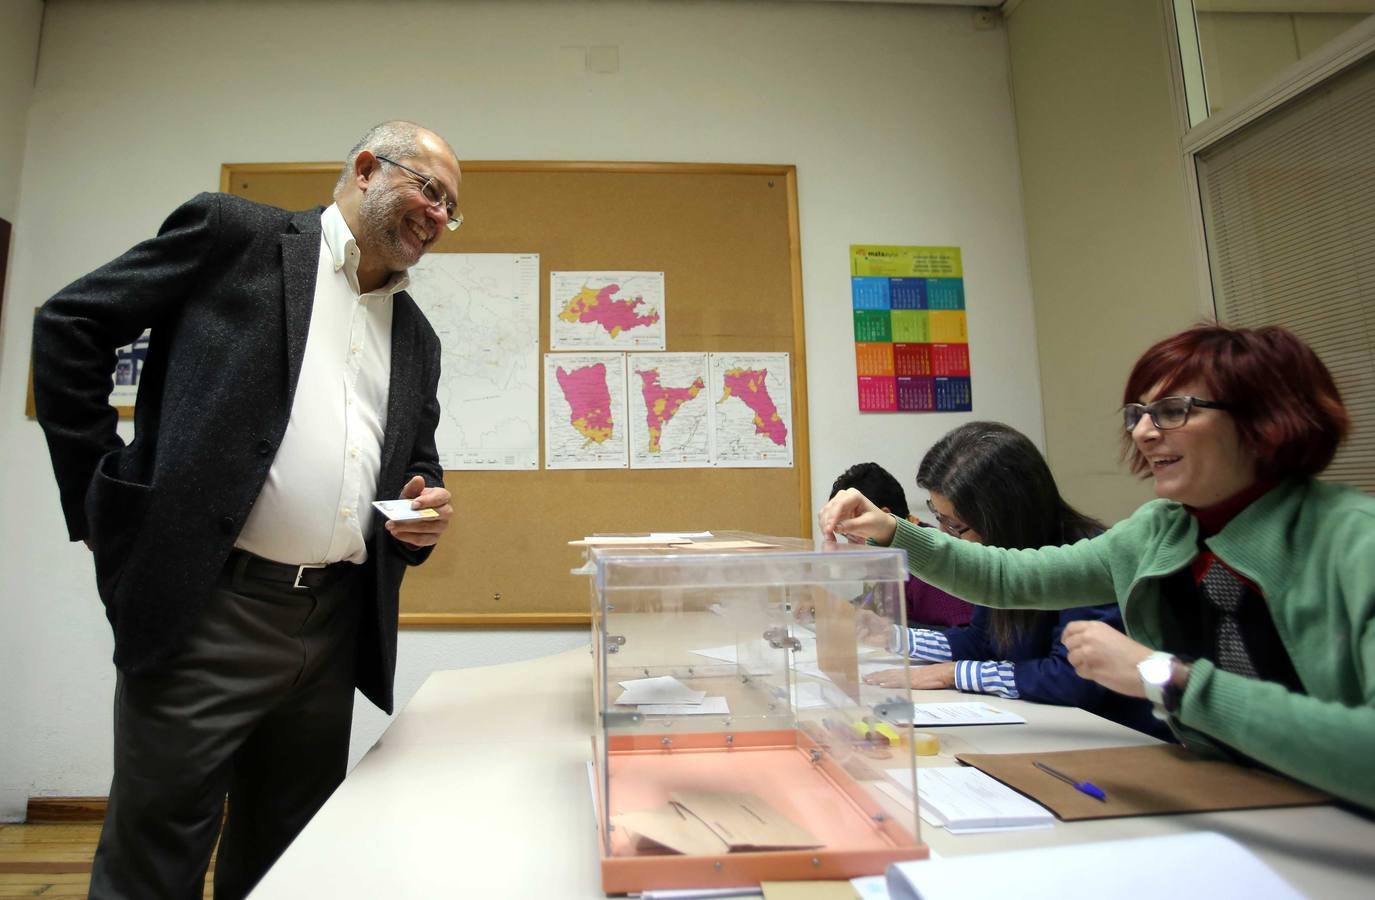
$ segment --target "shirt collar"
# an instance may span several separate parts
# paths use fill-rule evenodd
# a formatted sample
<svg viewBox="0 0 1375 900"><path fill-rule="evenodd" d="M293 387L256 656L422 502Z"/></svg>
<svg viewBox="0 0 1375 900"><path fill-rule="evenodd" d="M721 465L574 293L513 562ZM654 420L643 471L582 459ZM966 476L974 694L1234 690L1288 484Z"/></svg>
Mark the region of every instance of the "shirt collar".
<svg viewBox="0 0 1375 900"><path fill-rule="evenodd" d="M335 272L343 271L348 282L355 293L360 293L357 277L357 270L361 255L354 237L337 204L332 204L322 212L321 221L322 235L326 247L331 257L332 267ZM370 294L389 297L409 286L409 269L398 272L393 272L386 283Z"/></svg>

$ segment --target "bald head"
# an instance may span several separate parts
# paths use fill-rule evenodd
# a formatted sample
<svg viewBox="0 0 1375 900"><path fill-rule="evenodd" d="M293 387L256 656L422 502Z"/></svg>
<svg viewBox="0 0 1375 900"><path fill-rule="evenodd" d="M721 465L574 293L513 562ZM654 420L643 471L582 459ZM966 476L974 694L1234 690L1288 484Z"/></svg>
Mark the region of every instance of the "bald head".
<svg viewBox="0 0 1375 900"><path fill-rule="evenodd" d="M402 120L392 120L372 126L350 150L335 186L334 195L336 201L354 175L354 171L359 154L366 150L377 156L382 156L400 160L416 158L419 154L423 140L428 143L438 142L457 165L457 157L449 143L436 133L413 122Z"/></svg>

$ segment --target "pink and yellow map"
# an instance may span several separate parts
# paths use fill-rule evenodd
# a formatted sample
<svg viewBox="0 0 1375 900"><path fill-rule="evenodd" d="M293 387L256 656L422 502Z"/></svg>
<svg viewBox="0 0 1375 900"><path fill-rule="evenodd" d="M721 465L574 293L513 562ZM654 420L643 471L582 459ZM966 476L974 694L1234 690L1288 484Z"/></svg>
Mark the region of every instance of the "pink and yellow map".
<svg viewBox="0 0 1375 900"><path fill-rule="evenodd" d="M788 434L786 425L769 393L766 383L768 369L732 368L726 370L722 375L723 392L718 404L723 403L732 396L744 402L754 413L753 422L756 434L763 435L780 447L786 447Z"/></svg>
<svg viewBox="0 0 1375 900"><path fill-rule="evenodd" d="M642 394L646 409L646 425L649 437L649 453L660 453L663 429L685 402L695 398L705 387L704 381L699 376L687 387L665 387L660 382L660 372L656 369L636 371L642 382Z"/></svg>
<svg viewBox="0 0 1375 900"><path fill-rule="evenodd" d="M628 299L615 296L621 289L620 284L609 284L601 288L583 286L579 292L566 302L559 316L560 320L572 323L594 324L600 327L613 339L630 330L654 325L660 321L659 311L647 305L642 295L637 295Z"/></svg>
<svg viewBox="0 0 1375 900"><path fill-rule="evenodd" d="M574 429L586 439L584 446L603 443L613 436L614 422L611 409L612 403L607 381L606 367L602 362L569 371L560 366L556 370L557 379L563 395L570 407L569 420Z"/></svg>

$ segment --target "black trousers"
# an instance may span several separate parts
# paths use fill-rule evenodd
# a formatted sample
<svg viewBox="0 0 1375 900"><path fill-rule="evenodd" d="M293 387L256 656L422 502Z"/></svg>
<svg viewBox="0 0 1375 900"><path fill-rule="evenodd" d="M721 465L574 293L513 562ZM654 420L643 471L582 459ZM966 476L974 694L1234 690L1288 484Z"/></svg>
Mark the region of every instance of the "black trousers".
<svg viewBox="0 0 1375 900"><path fill-rule="evenodd" d="M237 552L220 576L205 613L182 648L168 663L149 673L118 673L114 707L114 773L107 812L93 864L89 897L100 900L199 900L227 798L228 812L216 860L213 889L216 900L244 898L342 780L346 771L353 702L355 648L359 617L359 566L332 566L317 588L303 589L267 577Z"/></svg>

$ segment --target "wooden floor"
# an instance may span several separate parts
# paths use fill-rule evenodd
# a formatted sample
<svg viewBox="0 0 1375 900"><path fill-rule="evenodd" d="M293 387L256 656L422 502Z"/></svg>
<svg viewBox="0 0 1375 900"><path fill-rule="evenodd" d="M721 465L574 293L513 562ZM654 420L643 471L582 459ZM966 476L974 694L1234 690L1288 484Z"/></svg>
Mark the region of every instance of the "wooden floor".
<svg viewBox="0 0 1375 900"><path fill-rule="evenodd" d="M0 824L0 898L39 897L49 900L84 900L87 893L92 859L101 827L99 822L53 824ZM211 877L207 875L204 899L212 900Z"/></svg>

